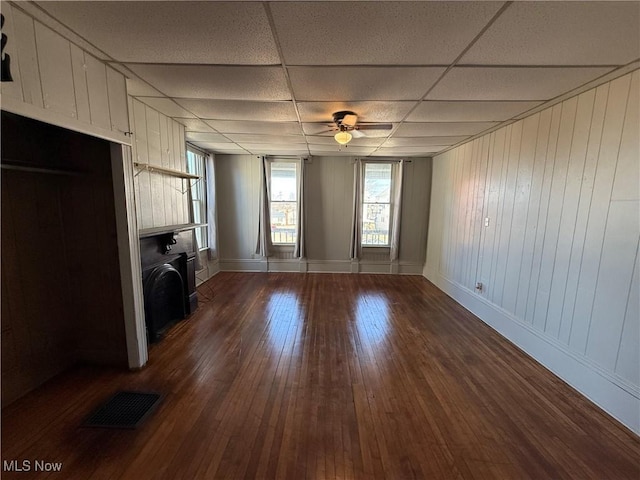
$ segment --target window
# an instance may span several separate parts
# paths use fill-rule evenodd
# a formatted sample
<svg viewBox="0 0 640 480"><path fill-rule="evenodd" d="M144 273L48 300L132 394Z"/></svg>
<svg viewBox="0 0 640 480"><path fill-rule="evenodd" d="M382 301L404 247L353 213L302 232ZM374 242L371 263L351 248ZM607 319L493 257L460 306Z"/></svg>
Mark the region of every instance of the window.
<svg viewBox="0 0 640 480"><path fill-rule="evenodd" d="M206 187L206 180L205 157L200 153L187 148L187 172L198 176L202 178L189 180L191 186L192 218L193 223L201 225L195 229L196 239L199 249L204 249L208 247L207 228L207 210Z"/></svg>
<svg viewBox="0 0 640 480"><path fill-rule="evenodd" d="M361 242L362 246L390 246L390 239L392 184L392 163L364 163L364 176L362 214L362 229Z"/></svg>
<svg viewBox="0 0 640 480"><path fill-rule="evenodd" d="M295 162L272 162L270 170L271 171L270 180L270 201L271 237L273 244L280 244L291 245L295 244L296 238L296 231L298 222L297 215L297 167Z"/></svg>

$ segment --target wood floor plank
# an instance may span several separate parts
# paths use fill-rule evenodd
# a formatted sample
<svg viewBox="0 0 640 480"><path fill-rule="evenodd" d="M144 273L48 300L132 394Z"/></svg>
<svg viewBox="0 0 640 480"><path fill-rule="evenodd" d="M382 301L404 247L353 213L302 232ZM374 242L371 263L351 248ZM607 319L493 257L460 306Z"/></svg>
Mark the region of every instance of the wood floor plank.
<svg viewBox="0 0 640 480"><path fill-rule="evenodd" d="M62 473L3 472L2 478L128 479L446 479L639 479L640 439L421 277L379 275L227 273L218 274L199 288L200 309L175 327L151 350L148 365L137 373L84 366L64 373L2 410L2 460L41 460L64 463ZM164 394L160 407L140 428L130 431L78 428L88 413L117 390L154 390Z"/></svg>

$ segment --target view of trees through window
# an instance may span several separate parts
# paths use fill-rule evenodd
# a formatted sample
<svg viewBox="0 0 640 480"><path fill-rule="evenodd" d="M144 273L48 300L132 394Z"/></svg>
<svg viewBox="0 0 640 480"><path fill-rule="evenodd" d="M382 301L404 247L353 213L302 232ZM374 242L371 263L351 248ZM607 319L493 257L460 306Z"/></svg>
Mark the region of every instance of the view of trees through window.
<svg viewBox="0 0 640 480"><path fill-rule="evenodd" d="M362 235L361 244L364 246L389 246L389 239L391 204L391 181L392 165L389 163L366 163L364 174L363 202L362 215Z"/></svg>
<svg viewBox="0 0 640 480"><path fill-rule="evenodd" d="M292 162L273 162L271 165L271 182L270 189L271 203L270 208L271 230L272 242L275 244L295 244L297 221L297 195L296 164Z"/></svg>

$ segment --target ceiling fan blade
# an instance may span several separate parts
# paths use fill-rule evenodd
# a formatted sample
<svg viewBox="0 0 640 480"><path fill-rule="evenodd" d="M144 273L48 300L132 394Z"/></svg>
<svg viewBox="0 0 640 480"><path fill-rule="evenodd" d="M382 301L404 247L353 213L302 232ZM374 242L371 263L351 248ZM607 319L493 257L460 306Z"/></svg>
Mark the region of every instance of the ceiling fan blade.
<svg viewBox="0 0 640 480"><path fill-rule="evenodd" d="M351 130L350 132L353 136L355 138L360 138L368 136L363 132L356 128L356 129Z"/></svg>
<svg viewBox="0 0 640 480"><path fill-rule="evenodd" d="M356 129L361 130L390 130L393 128L393 124L389 123L360 123L356 128Z"/></svg>
<svg viewBox="0 0 640 480"><path fill-rule="evenodd" d="M343 118L341 123L346 126L349 127L353 127L355 126L357 122L357 118L358 118L356 114L346 114Z"/></svg>

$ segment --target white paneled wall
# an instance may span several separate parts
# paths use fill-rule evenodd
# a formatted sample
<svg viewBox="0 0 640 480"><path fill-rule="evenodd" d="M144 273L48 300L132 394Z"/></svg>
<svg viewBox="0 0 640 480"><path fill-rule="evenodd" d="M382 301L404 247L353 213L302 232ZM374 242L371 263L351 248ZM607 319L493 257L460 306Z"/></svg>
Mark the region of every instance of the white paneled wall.
<svg viewBox="0 0 640 480"><path fill-rule="evenodd" d="M433 187L425 276L634 430L640 431L640 340L638 247L640 236L640 165L639 113L640 71L634 71L434 158ZM482 290L476 290L476 282L482 282Z"/></svg>
<svg viewBox="0 0 640 480"><path fill-rule="evenodd" d="M184 126L137 100L129 96L129 108L133 135L132 146L134 162L143 165L154 166L182 172L186 172L186 151ZM180 225L190 223L188 190L190 180L165 173L152 171L139 167L135 169L135 186L138 224L141 229Z"/></svg>
<svg viewBox="0 0 640 480"><path fill-rule="evenodd" d="M3 33L7 35L7 44L3 51L10 56L13 81L1 83L3 110L128 145L130 140L126 134L129 129L125 80L124 76L32 17L13 4L2 2L2 13L5 18Z"/></svg>

